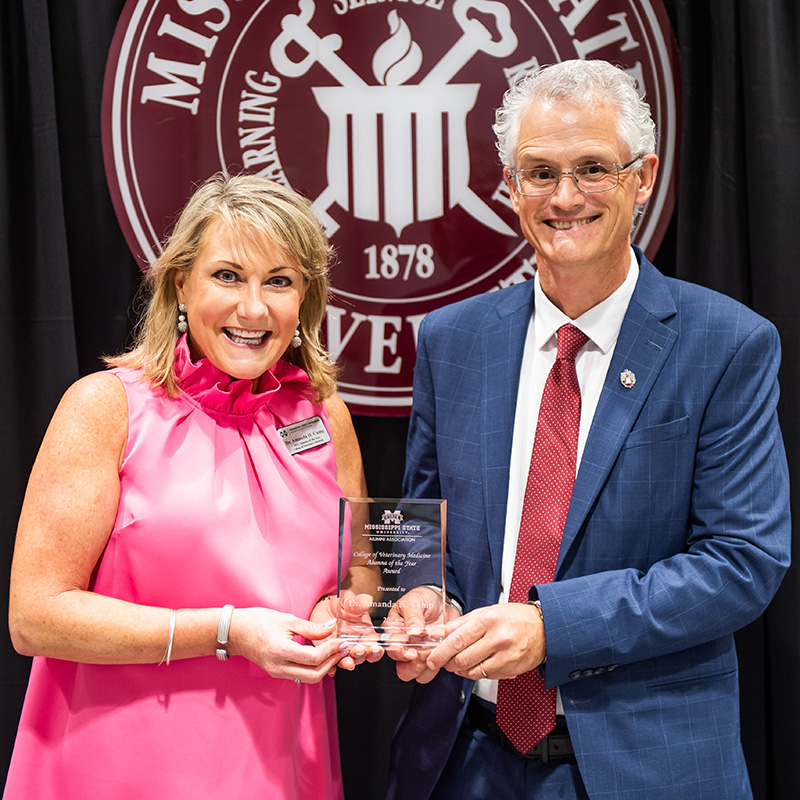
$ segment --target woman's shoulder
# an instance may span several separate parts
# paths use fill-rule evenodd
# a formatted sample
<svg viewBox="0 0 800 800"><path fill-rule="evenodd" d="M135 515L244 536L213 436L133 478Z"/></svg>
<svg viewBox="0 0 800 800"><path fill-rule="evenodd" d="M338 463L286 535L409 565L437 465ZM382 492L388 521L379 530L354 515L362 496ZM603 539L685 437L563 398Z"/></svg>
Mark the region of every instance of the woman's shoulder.
<svg viewBox="0 0 800 800"><path fill-rule="evenodd" d="M70 386L64 394L54 414L47 432L44 445L71 451L76 457L85 456L88 452L121 454L127 438L127 398L125 388L117 377L109 372L97 372L81 378Z"/></svg>
<svg viewBox="0 0 800 800"><path fill-rule="evenodd" d="M92 417L99 419L110 418L115 418L121 414L125 415L127 408L127 393L119 375L114 371L102 371L89 374L79 379L68 388L61 401L59 408L66 407L69 412L79 416Z"/></svg>
<svg viewBox="0 0 800 800"><path fill-rule="evenodd" d="M328 396L322 401L330 421L332 425L351 425L351 415L344 401L335 393Z"/></svg>
<svg viewBox="0 0 800 800"><path fill-rule="evenodd" d="M338 395L334 394L326 398L323 402L328 416L332 438L336 454L337 468L337 480L344 493L349 496L365 496L367 491L364 476L360 448L349 411L343 400Z"/></svg>
<svg viewBox="0 0 800 800"><path fill-rule="evenodd" d="M344 448L358 447L352 419L348 408L342 399L336 394L332 394L322 401L328 418L330 430L334 445L338 451Z"/></svg>

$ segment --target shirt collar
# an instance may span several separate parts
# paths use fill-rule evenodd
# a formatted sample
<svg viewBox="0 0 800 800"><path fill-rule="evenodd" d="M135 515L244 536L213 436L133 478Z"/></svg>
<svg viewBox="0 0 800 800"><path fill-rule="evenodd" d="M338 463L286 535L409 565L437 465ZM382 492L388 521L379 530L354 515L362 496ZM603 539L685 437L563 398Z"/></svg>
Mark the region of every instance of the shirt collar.
<svg viewBox="0 0 800 800"><path fill-rule="evenodd" d="M534 331L536 346L539 350L555 347L555 333L562 325L571 323L581 330L600 351L607 353L615 344L639 275L639 266L634 252L631 247L631 261L627 275L622 284L608 297L574 320L570 319L548 299L541 288L538 271L534 279Z"/></svg>

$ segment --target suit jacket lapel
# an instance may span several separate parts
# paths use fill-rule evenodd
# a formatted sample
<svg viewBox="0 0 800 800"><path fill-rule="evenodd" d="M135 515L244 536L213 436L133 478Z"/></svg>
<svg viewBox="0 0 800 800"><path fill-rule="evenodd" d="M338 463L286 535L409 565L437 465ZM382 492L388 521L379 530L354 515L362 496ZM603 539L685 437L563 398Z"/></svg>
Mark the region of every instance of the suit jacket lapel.
<svg viewBox="0 0 800 800"><path fill-rule="evenodd" d="M521 363L528 324L532 313L534 281L502 292L495 309L496 314L487 321L483 342L482 443L484 486L484 498L493 572L497 585L500 580L512 441Z"/></svg>
<svg viewBox="0 0 800 800"><path fill-rule="evenodd" d="M583 453L563 534L556 577L568 551L606 480L677 338L677 332L663 323L677 312L664 277L637 251L641 264L639 279L624 319ZM619 376L626 369L635 374L635 385L631 388L624 387Z"/></svg>

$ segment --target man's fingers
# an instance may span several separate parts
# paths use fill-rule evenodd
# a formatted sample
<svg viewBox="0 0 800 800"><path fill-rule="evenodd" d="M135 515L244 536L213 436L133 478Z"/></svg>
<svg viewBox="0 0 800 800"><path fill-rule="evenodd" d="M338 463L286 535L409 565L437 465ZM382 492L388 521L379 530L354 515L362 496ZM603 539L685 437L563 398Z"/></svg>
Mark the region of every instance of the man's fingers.
<svg viewBox="0 0 800 800"><path fill-rule="evenodd" d="M405 633L409 635L420 635L426 628L426 622L423 611L418 606L411 606L404 609Z"/></svg>
<svg viewBox="0 0 800 800"><path fill-rule="evenodd" d="M482 609L448 621L446 627L447 635L441 644L434 649L427 659L428 668L436 670L445 668L453 672L461 673L479 664L482 659L487 658L492 654L488 648L474 647L483 641L487 632L487 628L484 615L479 613Z"/></svg>
<svg viewBox="0 0 800 800"><path fill-rule="evenodd" d="M429 669L438 670L442 668L463 650L472 642L466 639L461 630L457 630L452 633L449 633L442 643L433 650L428 657L426 662Z"/></svg>
<svg viewBox="0 0 800 800"><path fill-rule="evenodd" d="M412 661L397 662L397 674L399 678L405 682L416 681L420 683L429 683L438 672L438 670L429 670L423 657Z"/></svg>

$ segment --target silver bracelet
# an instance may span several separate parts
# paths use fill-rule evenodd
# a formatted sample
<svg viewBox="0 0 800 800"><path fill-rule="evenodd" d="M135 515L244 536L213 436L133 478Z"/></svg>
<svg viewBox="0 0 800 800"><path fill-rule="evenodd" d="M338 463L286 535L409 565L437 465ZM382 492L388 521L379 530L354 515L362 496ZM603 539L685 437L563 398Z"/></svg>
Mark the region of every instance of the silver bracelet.
<svg viewBox="0 0 800 800"><path fill-rule="evenodd" d="M216 655L217 659L223 662L229 660L230 656L226 648L227 645L232 615L235 607L230 604L226 604L223 608L220 616L218 630Z"/></svg>
<svg viewBox="0 0 800 800"><path fill-rule="evenodd" d="M177 616L177 612L175 609L171 609L169 625L168 642L164 655L158 665L164 664L169 667L173 645L175 628Z"/></svg>

